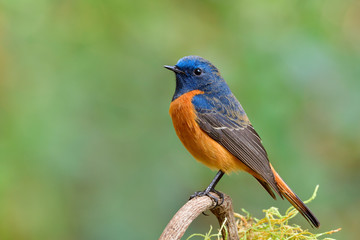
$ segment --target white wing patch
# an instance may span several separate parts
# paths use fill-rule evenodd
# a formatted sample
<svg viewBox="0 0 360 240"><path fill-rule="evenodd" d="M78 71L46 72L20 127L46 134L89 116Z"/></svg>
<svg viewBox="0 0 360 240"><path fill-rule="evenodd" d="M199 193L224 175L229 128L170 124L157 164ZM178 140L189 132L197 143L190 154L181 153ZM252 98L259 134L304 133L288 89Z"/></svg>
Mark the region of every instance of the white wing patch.
<svg viewBox="0 0 360 240"><path fill-rule="evenodd" d="M241 130L245 129L243 127L233 128L231 128L223 126L224 127L213 127L213 129L218 130L220 130L227 129L231 131Z"/></svg>

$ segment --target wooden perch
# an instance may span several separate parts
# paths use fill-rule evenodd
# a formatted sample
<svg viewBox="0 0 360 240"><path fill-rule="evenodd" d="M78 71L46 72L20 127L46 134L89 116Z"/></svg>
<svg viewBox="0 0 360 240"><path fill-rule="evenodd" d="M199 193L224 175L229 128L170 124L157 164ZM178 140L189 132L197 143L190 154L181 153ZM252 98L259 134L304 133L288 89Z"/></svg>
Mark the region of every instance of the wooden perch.
<svg viewBox="0 0 360 240"><path fill-rule="evenodd" d="M173 217L164 230L159 239L160 240L172 240L181 239L187 229L194 219L196 219L203 211L209 210L217 217L220 227L221 227L226 219L225 226L222 231L223 239L225 239L226 234L228 240L238 240L239 238L233 210L231 198L227 195L224 194L224 201L221 205L214 208L215 203L209 196L196 197L190 200L183 206L180 209ZM213 193L212 194L217 195Z"/></svg>

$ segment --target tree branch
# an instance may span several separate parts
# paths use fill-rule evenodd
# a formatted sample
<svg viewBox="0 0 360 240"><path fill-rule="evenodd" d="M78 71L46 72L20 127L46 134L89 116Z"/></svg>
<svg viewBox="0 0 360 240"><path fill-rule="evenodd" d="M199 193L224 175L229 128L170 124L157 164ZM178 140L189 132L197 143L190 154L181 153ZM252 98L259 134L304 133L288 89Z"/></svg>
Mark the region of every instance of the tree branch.
<svg viewBox="0 0 360 240"><path fill-rule="evenodd" d="M233 210L231 198L227 195L224 194L224 201L221 205L214 208L215 204L211 198L207 196L197 197L190 200L175 214L164 230L159 239L159 240L180 239L184 234L187 229L194 219L196 219L203 211L210 210L217 217L220 227L225 221L225 226L222 230L223 240L227 234L227 240L238 240L239 238Z"/></svg>

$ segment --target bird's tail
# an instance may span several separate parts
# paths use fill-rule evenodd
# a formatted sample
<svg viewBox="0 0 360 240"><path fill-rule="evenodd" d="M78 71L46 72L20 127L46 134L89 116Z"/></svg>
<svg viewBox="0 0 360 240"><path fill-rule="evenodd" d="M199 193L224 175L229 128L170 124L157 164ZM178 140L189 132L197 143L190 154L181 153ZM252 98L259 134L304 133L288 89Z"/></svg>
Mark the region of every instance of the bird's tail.
<svg viewBox="0 0 360 240"><path fill-rule="evenodd" d="M320 223L318 220L314 215L309 209L301 200L287 185L278 174L270 164L272 170L278 187L282 195L300 212L307 220L311 225L319 229Z"/></svg>

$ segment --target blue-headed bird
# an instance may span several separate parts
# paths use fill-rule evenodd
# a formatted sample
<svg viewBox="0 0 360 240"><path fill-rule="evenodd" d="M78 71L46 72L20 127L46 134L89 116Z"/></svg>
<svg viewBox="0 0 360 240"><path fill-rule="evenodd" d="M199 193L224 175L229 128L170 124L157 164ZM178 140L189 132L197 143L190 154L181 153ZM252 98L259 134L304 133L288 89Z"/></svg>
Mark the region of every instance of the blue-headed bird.
<svg viewBox="0 0 360 240"><path fill-rule="evenodd" d="M312 225L318 228L320 224L316 217L292 190L285 183L269 162L267 153L258 134L253 127L240 103L233 94L215 66L203 58L196 56L182 57L174 66L163 66L176 74L176 89L171 102L169 111L177 135L187 150L192 154L194 158L212 169L219 171L206 190L196 193L192 197L206 195L214 199L217 205L219 200L209 192L217 193L222 199L222 194L215 190L215 186L224 174L240 170L250 173L266 190L276 200L275 191L281 198L285 197Z"/></svg>

